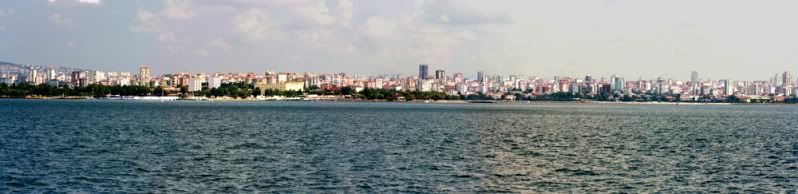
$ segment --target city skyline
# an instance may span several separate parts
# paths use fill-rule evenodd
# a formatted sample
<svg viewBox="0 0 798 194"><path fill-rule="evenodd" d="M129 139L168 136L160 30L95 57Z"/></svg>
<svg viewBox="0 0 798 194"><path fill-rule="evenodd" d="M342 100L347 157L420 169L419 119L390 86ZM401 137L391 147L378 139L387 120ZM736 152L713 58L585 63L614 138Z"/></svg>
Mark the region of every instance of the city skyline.
<svg viewBox="0 0 798 194"><path fill-rule="evenodd" d="M482 71L498 74L520 74L550 77L561 75L622 75L628 77L689 79L689 71L703 72L702 77L712 79L760 80L779 71L791 71L798 58L798 27L789 20L798 16L789 9L798 3L791 1L772 1L764 3L737 1L706 1L702 2L676 1L640 3L633 1L573 2L522 1L350 1L346 0L294 1L233 1L223 4L206 1L145 1L59 0L24 1L14 0L0 3L0 60L22 64L57 65L111 71L133 71L141 64L150 64L156 73L188 71L215 72L229 71L254 72L269 70L289 72L348 72L368 75L390 73L412 74L416 64L428 64L447 71L468 73Z"/></svg>
<svg viewBox="0 0 798 194"><path fill-rule="evenodd" d="M777 71L773 71L769 74L757 79L750 79L712 78L696 71L684 72L689 73L688 78L683 78L665 77L661 76L655 77L631 76L616 73L606 74L600 74L586 73L581 75L562 73L547 76L545 75L518 73L505 74L492 72L488 70L481 70L473 72L450 72L446 69L429 64L417 64L415 71L395 72L388 72L365 74L356 72L336 71L278 71L271 69L263 69L259 71L236 71L232 70L224 71L192 71L186 70L170 72L152 72L149 64L139 64L134 71L130 71L126 70L116 71L105 69L89 69L53 64L48 65L26 64L13 64L23 67L23 71L28 73L38 73L38 71L50 71L58 69L63 69L76 70L83 72L122 73L133 75L148 75L144 80L148 79L153 75L158 76L180 74L245 74L280 73L305 74L343 74L368 77L379 77L383 76L388 77L413 77L423 79L440 79L440 77L450 77L456 74L463 75L465 79L478 80L482 80L482 76L503 76L536 77L546 79L590 77L599 78L624 77L637 78L634 80L648 80L663 79L684 81L688 82L707 81L733 80L738 81L767 81L780 83L785 80L793 80L793 72L789 70ZM0 75L10 75L15 73L0 71ZM0 61L1 65L8 62ZM31 67L37 71L30 71ZM707 73L711 74L711 72L702 72Z"/></svg>

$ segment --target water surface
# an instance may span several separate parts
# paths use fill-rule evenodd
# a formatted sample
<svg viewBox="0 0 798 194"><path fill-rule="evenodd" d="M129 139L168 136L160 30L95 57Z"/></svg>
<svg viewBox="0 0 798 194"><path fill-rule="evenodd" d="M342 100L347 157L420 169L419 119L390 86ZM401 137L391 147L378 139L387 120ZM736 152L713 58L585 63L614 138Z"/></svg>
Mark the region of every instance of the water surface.
<svg viewBox="0 0 798 194"><path fill-rule="evenodd" d="M0 192L39 192L54 191L77 192L311 192L606 192L795 192L798 184L798 106L776 106L714 105L698 106L525 103L509 104L338 103L332 102L159 102L92 100L0 100Z"/></svg>

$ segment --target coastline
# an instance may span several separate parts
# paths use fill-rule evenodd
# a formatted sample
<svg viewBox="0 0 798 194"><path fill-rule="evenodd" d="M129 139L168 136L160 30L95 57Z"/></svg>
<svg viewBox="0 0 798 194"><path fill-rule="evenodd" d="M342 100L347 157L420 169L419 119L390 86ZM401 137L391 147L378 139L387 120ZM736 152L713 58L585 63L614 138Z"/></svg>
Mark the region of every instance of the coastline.
<svg viewBox="0 0 798 194"><path fill-rule="evenodd" d="M422 104L426 103L437 104L595 104L618 105L670 105L679 106L683 105L688 106L721 105L795 105L788 103L730 103L684 102L624 102L602 101L518 101L496 100L424 100L402 101L376 100L341 98L312 99L296 97L291 98L283 97L270 97L248 98L244 99L236 98L181 98L174 96L166 96L162 97L152 96L130 96L114 98L103 97L99 98L82 96L65 96L63 97L26 97L22 98L8 97L0 97L0 99L48 100L98 100L121 101L208 101L231 102L271 102L282 101L305 102L344 102L367 103L413 103Z"/></svg>

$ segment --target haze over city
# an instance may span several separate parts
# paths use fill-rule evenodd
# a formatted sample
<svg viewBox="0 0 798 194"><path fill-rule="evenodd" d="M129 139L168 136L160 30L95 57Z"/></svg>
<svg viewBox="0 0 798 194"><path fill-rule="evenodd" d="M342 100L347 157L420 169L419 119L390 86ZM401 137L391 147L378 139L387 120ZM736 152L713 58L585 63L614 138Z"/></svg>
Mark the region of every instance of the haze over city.
<svg viewBox="0 0 798 194"><path fill-rule="evenodd" d="M431 64L438 68L473 76L479 71L501 74L518 74L548 76L618 75L628 77L688 79L692 70L702 72L702 78L717 79L767 80L775 73L791 69L798 59L798 23L793 22L798 13L792 10L798 3L794 1L557 1L395 1L326 0L228 1L223 4L216 1L175 1L42 0L38 1L9 0L0 2L0 60L22 64L56 65L112 71L135 71L140 64L149 64L156 73L179 72L218 72L222 71L261 72L266 70L304 72L345 72L367 74L414 74L418 64Z"/></svg>

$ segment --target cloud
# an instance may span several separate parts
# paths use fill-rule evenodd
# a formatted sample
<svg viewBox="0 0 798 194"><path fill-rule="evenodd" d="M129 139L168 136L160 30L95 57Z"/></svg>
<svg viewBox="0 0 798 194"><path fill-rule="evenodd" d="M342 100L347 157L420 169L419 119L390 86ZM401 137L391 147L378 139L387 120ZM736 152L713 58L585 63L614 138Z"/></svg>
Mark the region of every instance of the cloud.
<svg viewBox="0 0 798 194"><path fill-rule="evenodd" d="M278 39L280 35L276 29L280 25L272 17L265 12L260 9L252 8L247 11L236 15L233 20L233 24L235 28L235 31L239 32L245 39L255 41Z"/></svg>
<svg viewBox="0 0 798 194"><path fill-rule="evenodd" d="M139 9L137 12L137 21L130 26L130 30L136 32L156 32L160 31L160 17L151 12L144 9Z"/></svg>
<svg viewBox="0 0 798 194"><path fill-rule="evenodd" d="M417 7L418 18L420 18L428 23L433 23L460 26L494 24L508 24L512 23L512 18L505 13L498 11L492 11L486 8L483 3L476 3L472 1L439 0L441 1L420 1Z"/></svg>
<svg viewBox="0 0 798 194"><path fill-rule="evenodd" d="M209 53L206 49L198 48L200 49L195 49L195 53L198 57L199 56L205 57L209 55Z"/></svg>
<svg viewBox="0 0 798 194"><path fill-rule="evenodd" d="M176 18L185 19L193 17L195 14L193 10L191 8L191 1L185 0L167 0L166 3L165 9L163 10L163 14L168 17L172 18Z"/></svg>
<svg viewBox="0 0 798 194"><path fill-rule="evenodd" d="M136 21L129 27L132 32L158 32L162 30L162 21L170 19L190 19L196 15L191 6L191 1L183 0L167 0L164 5L164 9L159 12L154 12L144 9L138 9L137 14Z"/></svg>
<svg viewBox="0 0 798 194"><path fill-rule="evenodd" d="M60 25L68 25L72 23L72 19L64 16L62 14L58 13L52 13L48 18L52 23Z"/></svg>
<svg viewBox="0 0 798 194"><path fill-rule="evenodd" d="M89 5L98 6L102 4L102 0L48 0L48 3L52 4L61 3L69 5Z"/></svg>
<svg viewBox="0 0 798 194"><path fill-rule="evenodd" d="M97 5L101 4L101 0L76 0L80 3L87 4L92 4Z"/></svg>
<svg viewBox="0 0 798 194"><path fill-rule="evenodd" d="M165 2L163 9L154 11L139 9L136 20L129 28L135 32L155 33L158 41L169 51L200 56L207 56L221 50L230 55L248 55L252 49L274 50L274 55L294 55L298 52L326 55L317 57L301 57L294 59L269 59L277 61L315 64L324 62L333 57L348 63L407 64L426 63L452 63L465 44L472 44L498 25L512 24L513 20L509 16L499 12L482 10L473 3L422 1L416 4L400 3L406 5L389 14L367 11L368 7L358 8L352 0L281 0L269 1L237 0L227 1L221 7L217 1L183 1L171 0ZM180 40L190 37L197 41L192 43ZM263 56L245 57L255 59ZM446 7L457 7L450 10Z"/></svg>
<svg viewBox="0 0 798 194"><path fill-rule="evenodd" d="M230 50L233 47L223 39L219 38L218 38L208 43L208 47L214 48L218 48L223 50L226 51Z"/></svg>
<svg viewBox="0 0 798 194"><path fill-rule="evenodd" d="M169 44L177 43L178 42L176 36L175 38L175 34L171 32L166 32L168 33L163 33L159 34L158 38L159 42Z"/></svg>

